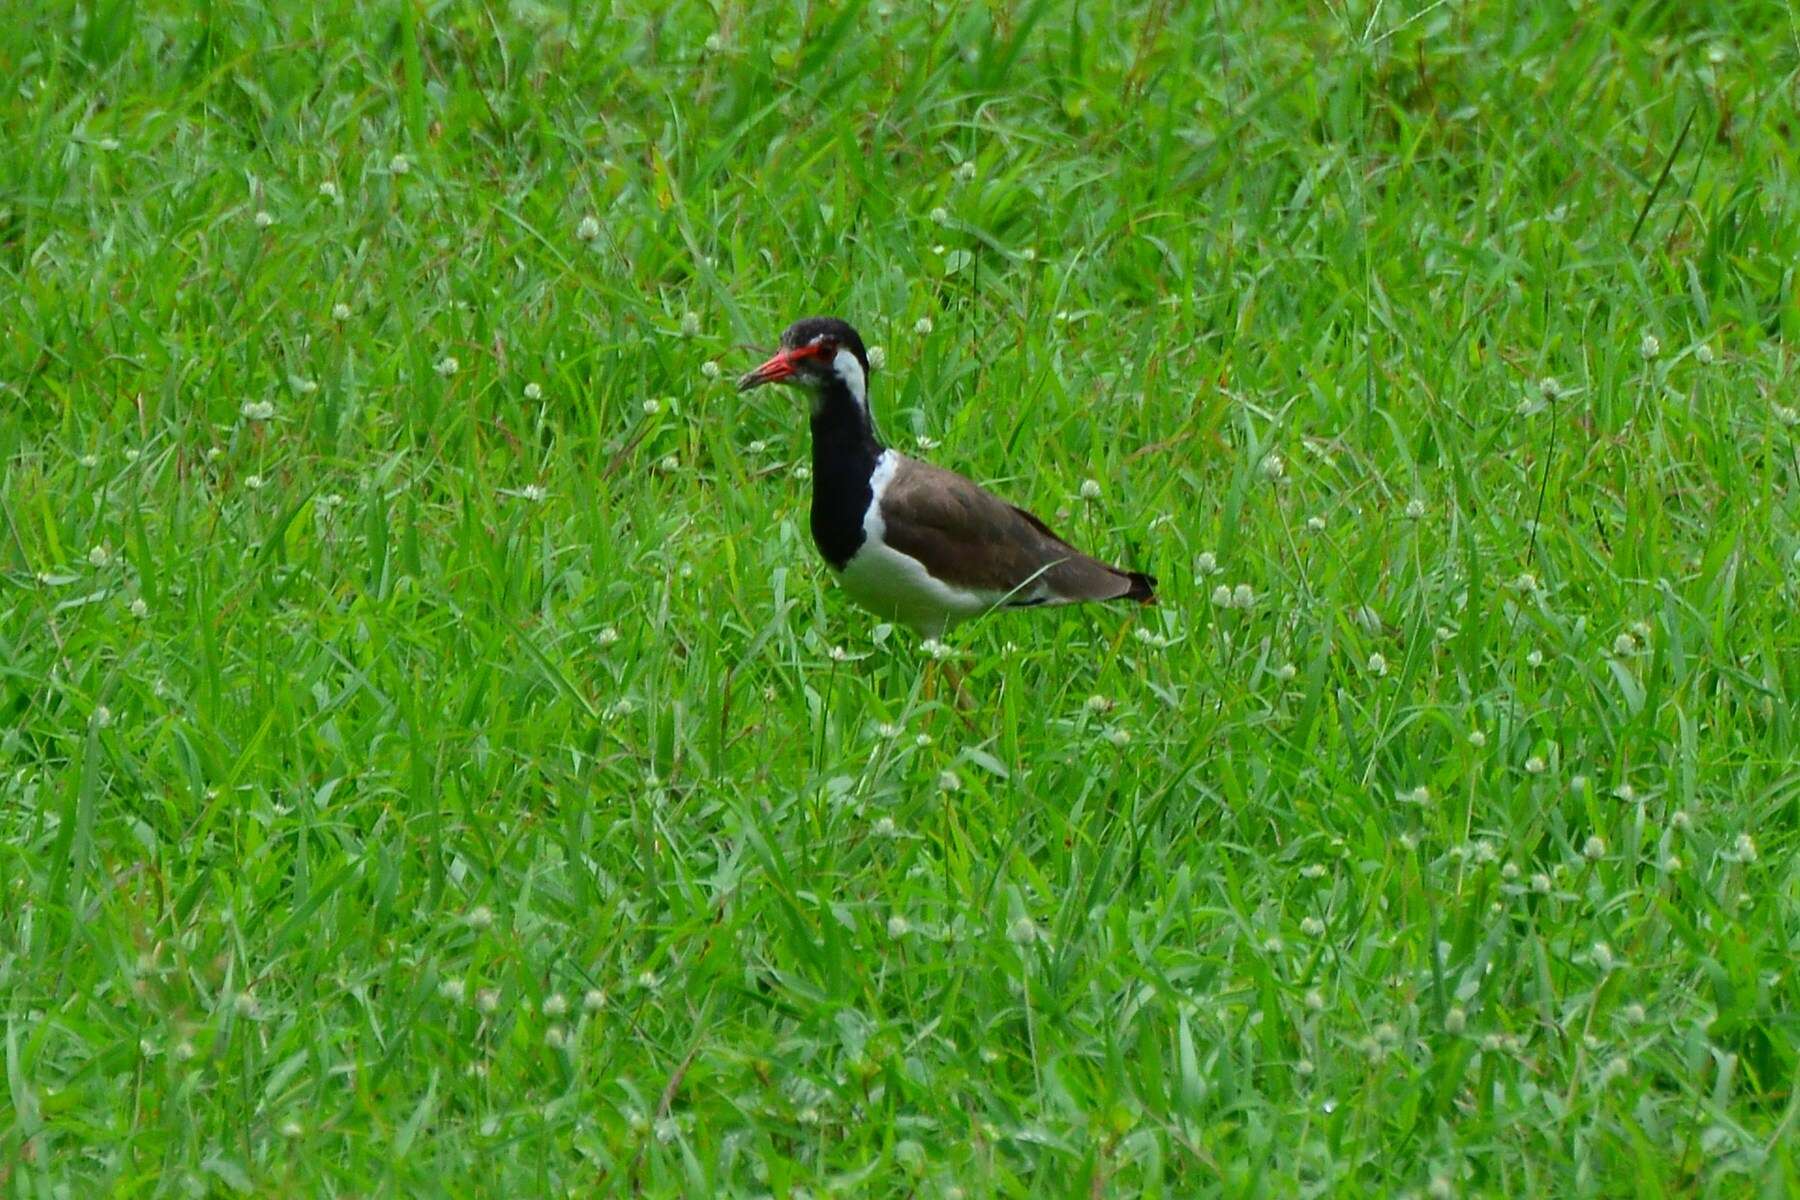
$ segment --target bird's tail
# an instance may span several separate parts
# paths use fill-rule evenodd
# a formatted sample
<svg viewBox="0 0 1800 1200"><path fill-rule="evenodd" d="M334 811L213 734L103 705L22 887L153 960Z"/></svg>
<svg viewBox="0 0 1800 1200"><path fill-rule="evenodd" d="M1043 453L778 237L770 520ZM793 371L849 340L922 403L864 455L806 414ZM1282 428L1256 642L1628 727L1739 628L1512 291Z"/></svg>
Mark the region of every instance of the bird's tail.
<svg viewBox="0 0 1800 1200"><path fill-rule="evenodd" d="M1129 583L1129 589L1121 595L1121 599L1131 600L1146 605L1157 604L1155 589L1157 582L1155 577L1141 572L1119 571Z"/></svg>

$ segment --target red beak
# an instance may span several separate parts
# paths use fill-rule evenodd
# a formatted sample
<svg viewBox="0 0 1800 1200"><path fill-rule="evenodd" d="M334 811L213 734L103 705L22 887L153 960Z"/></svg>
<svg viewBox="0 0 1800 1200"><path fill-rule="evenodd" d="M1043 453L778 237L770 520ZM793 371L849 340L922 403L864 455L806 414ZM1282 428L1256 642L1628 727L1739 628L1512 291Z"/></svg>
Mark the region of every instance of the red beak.
<svg viewBox="0 0 1800 1200"><path fill-rule="evenodd" d="M740 392L749 390L762 385L791 377L796 372L793 363L793 355L788 351L782 350L755 369L740 378L737 385Z"/></svg>

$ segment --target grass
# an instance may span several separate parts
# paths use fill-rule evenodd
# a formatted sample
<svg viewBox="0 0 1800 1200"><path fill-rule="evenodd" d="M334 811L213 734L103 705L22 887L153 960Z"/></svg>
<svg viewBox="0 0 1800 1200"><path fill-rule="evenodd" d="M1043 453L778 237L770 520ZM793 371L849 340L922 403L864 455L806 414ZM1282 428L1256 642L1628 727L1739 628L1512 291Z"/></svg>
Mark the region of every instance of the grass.
<svg viewBox="0 0 1800 1200"><path fill-rule="evenodd" d="M168 4L31 5L0 29L0 518L0 1184L8 1194L1371 1195L1786 1195L1799 1189L1800 975L1796 389L1795 24L1779 4L918 5ZM888 438L990 483L1106 556L1161 576L1162 606L996 615L952 640L980 704L969 721L923 696L918 645L846 606L808 544L807 428L792 396L728 386L793 317L841 313L886 351L873 399Z"/></svg>

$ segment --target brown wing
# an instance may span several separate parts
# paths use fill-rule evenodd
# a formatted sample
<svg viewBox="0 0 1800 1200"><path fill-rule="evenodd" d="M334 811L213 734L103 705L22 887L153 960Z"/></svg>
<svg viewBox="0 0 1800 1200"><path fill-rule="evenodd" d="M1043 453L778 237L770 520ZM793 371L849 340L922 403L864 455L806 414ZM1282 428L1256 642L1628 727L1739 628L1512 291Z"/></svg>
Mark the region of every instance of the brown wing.
<svg viewBox="0 0 1800 1200"><path fill-rule="evenodd" d="M1017 593L1016 603L1068 602L1122 598L1149 600L1151 583L1148 577L1117 570L1071 547L1033 515L998 498L963 476L914 460L903 459L883 494L881 505L886 544L920 561L935 577L961 588L998 593Z"/></svg>

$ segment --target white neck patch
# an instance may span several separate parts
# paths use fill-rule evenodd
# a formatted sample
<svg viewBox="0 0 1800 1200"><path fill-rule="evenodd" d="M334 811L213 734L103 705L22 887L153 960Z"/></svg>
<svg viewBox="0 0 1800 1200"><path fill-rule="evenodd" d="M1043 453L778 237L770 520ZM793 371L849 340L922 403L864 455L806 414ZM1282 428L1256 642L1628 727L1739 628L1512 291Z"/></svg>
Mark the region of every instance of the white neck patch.
<svg viewBox="0 0 1800 1200"><path fill-rule="evenodd" d="M861 408L867 411L866 382L861 365L854 354L847 349L839 348L832 361L833 369Z"/></svg>

